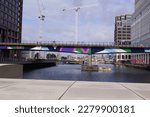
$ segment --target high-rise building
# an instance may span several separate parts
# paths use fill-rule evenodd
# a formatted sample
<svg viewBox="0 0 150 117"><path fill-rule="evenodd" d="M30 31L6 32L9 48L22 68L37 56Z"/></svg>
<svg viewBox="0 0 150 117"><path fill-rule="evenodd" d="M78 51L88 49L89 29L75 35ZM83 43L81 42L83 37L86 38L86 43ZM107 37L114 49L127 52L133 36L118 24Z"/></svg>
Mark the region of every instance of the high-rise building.
<svg viewBox="0 0 150 117"><path fill-rule="evenodd" d="M130 45L131 43L131 21L132 15L126 14L127 15L116 16L115 21L115 34L114 32L115 36L114 41L116 45Z"/></svg>
<svg viewBox="0 0 150 117"><path fill-rule="evenodd" d="M134 46L134 44L137 45L137 44L143 46L149 45L150 47L150 0L135 0L135 11L132 18L131 33L131 42ZM132 63L137 64L150 64L150 55L149 53L145 54L140 53L138 54L132 54Z"/></svg>
<svg viewBox="0 0 150 117"><path fill-rule="evenodd" d="M22 18L23 4L23 0L0 0L0 42L11 43L19 43L21 42L22 28ZM2 57L4 53L4 56L9 54L5 51L0 51Z"/></svg>
<svg viewBox="0 0 150 117"><path fill-rule="evenodd" d="M149 44L150 46L150 1L148 0L135 0L135 11L133 15L132 22L132 44L138 44L145 45Z"/></svg>
<svg viewBox="0 0 150 117"><path fill-rule="evenodd" d="M128 14L124 15L116 16L115 21L115 28L114 37L114 41L115 45L131 45L131 21L132 15ZM117 54L115 58L116 62L129 61L131 59L131 55L129 54L125 54L121 53L123 54Z"/></svg>

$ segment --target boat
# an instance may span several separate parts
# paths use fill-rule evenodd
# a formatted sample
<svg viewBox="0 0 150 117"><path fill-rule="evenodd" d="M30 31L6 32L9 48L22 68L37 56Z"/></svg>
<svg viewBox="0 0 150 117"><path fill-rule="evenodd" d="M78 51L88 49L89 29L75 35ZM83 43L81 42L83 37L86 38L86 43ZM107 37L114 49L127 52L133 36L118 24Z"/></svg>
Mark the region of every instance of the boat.
<svg viewBox="0 0 150 117"><path fill-rule="evenodd" d="M109 72L113 70L112 69L111 67L99 67L99 71Z"/></svg>

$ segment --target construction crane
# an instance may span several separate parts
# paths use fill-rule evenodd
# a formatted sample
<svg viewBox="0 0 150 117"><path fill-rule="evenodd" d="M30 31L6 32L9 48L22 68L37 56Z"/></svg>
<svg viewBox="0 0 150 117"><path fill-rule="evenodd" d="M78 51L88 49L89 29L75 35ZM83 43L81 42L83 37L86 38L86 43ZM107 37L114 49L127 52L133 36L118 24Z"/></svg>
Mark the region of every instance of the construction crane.
<svg viewBox="0 0 150 117"><path fill-rule="evenodd" d="M80 9L88 8L98 6L98 4L90 4L92 5L78 6L70 8L67 8L66 10L66 8L61 11L73 11L71 10L75 11L75 41L77 45L78 39L78 34L79 20L79 13Z"/></svg>
<svg viewBox="0 0 150 117"><path fill-rule="evenodd" d="M39 18L39 41L42 41L43 36L42 34L43 26L42 28L43 25L44 20L45 22L45 18L46 16L44 14L45 7L44 6L42 2L42 0L37 0L38 7L39 13L38 20Z"/></svg>

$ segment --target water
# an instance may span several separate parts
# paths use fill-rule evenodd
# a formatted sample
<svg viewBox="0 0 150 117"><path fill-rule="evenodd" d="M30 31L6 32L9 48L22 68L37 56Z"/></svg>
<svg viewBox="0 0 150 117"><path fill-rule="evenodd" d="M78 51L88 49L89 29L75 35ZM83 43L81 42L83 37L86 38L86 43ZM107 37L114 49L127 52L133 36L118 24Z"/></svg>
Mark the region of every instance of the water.
<svg viewBox="0 0 150 117"><path fill-rule="evenodd" d="M112 68L113 70L110 72L85 72L81 71L81 66L79 65L58 65L58 66L47 68L40 69L29 71L25 71L24 74L24 79L32 79L49 80L65 80L82 81L91 81L108 82L123 82L146 83L150 83L150 72L145 70L138 69L125 67L123 66L105 65L101 65L104 66L108 66Z"/></svg>

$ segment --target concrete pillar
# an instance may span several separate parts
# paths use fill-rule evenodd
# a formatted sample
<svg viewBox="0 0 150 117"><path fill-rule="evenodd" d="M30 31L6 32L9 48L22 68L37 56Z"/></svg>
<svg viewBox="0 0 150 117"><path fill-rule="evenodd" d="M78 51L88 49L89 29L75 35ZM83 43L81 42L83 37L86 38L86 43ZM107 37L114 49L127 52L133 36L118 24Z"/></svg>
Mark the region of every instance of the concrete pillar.
<svg viewBox="0 0 150 117"><path fill-rule="evenodd" d="M116 54L116 62L118 62L119 58L119 54Z"/></svg>
<svg viewBox="0 0 150 117"><path fill-rule="evenodd" d="M143 64L143 60L144 60L143 54L140 54L140 64ZM141 60L142 60L142 61L141 62Z"/></svg>
<svg viewBox="0 0 150 117"><path fill-rule="evenodd" d="M89 66L92 66L92 55L89 55Z"/></svg>
<svg viewBox="0 0 150 117"><path fill-rule="evenodd" d="M146 54L146 63L148 66L148 56L150 55Z"/></svg>
<svg viewBox="0 0 150 117"><path fill-rule="evenodd" d="M138 56L137 54L136 57L136 63L137 65Z"/></svg>
<svg viewBox="0 0 150 117"><path fill-rule="evenodd" d="M148 64L148 55L147 53L146 64Z"/></svg>
<svg viewBox="0 0 150 117"><path fill-rule="evenodd" d="M143 54L144 58L144 64L146 64L146 54Z"/></svg>
<svg viewBox="0 0 150 117"><path fill-rule="evenodd" d="M145 54L145 64L147 64L147 54Z"/></svg>
<svg viewBox="0 0 150 117"><path fill-rule="evenodd" d="M137 57L137 65L139 62L140 54L138 54Z"/></svg>
<svg viewBox="0 0 150 117"><path fill-rule="evenodd" d="M142 63L143 65L145 60L145 56L146 55L142 54Z"/></svg>
<svg viewBox="0 0 150 117"><path fill-rule="evenodd" d="M29 51L29 57L31 60L32 56L32 51Z"/></svg>
<svg viewBox="0 0 150 117"><path fill-rule="evenodd" d="M130 59L131 63L133 63L134 57L133 53L132 55L131 53L131 61Z"/></svg>
<svg viewBox="0 0 150 117"><path fill-rule="evenodd" d="M145 64L147 64L147 54L145 54Z"/></svg>
<svg viewBox="0 0 150 117"><path fill-rule="evenodd" d="M145 64L145 54L142 54L142 64Z"/></svg>
<svg viewBox="0 0 150 117"><path fill-rule="evenodd" d="M136 64L136 55L134 53L134 60Z"/></svg>
<svg viewBox="0 0 150 117"><path fill-rule="evenodd" d="M134 56L134 61L136 65L136 58L137 60L135 53Z"/></svg>
<svg viewBox="0 0 150 117"><path fill-rule="evenodd" d="M133 63L134 57L133 53L132 55L131 53L131 61L130 59L131 63Z"/></svg>
<svg viewBox="0 0 150 117"><path fill-rule="evenodd" d="M142 63L143 64L145 64L145 54L142 54L142 60L143 58Z"/></svg>
<svg viewBox="0 0 150 117"><path fill-rule="evenodd" d="M147 64L149 64L149 54L147 54Z"/></svg>
<svg viewBox="0 0 150 117"><path fill-rule="evenodd" d="M143 54L144 60L143 64L146 64L146 54Z"/></svg>
<svg viewBox="0 0 150 117"><path fill-rule="evenodd" d="M118 56L117 62L121 59L120 54L116 55Z"/></svg>
<svg viewBox="0 0 150 117"><path fill-rule="evenodd" d="M120 54L120 60L122 60L122 54Z"/></svg>
<svg viewBox="0 0 150 117"><path fill-rule="evenodd" d="M149 54L147 54L147 66L149 63Z"/></svg>
<svg viewBox="0 0 150 117"><path fill-rule="evenodd" d="M142 59L143 61L143 57L141 53L139 59L141 60ZM141 64L141 61L138 62Z"/></svg>
<svg viewBox="0 0 150 117"><path fill-rule="evenodd" d="M148 54L146 54L147 56L146 60L146 64L148 64Z"/></svg>

